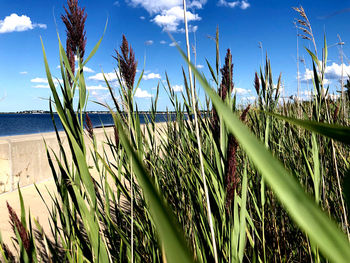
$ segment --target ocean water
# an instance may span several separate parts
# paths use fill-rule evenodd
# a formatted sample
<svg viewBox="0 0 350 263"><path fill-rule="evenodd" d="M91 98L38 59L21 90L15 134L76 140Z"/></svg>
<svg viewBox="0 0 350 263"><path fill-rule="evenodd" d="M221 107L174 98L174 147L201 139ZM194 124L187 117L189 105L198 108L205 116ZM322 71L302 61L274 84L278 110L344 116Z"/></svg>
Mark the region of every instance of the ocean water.
<svg viewBox="0 0 350 263"><path fill-rule="evenodd" d="M5 136L18 135L38 133L49 132L54 132L54 127L51 118L51 114L0 114L0 136ZM113 125L113 120L111 114L95 114L91 113L89 116L92 122L94 127L109 126ZM59 118L57 114L55 114L54 117L58 130L63 130L63 128ZM162 114L156 114L156 122L162 122L166 121L166 115ZM146 116L144 114L140 114L140 123L145 123Z"/></svg>

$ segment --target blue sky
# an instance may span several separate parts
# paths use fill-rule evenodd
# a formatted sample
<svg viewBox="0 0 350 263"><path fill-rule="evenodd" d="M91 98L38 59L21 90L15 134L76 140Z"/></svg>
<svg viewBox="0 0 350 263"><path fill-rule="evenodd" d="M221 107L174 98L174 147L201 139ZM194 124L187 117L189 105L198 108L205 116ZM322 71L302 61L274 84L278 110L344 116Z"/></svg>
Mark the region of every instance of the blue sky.
<svg viewBox="0 0 350 263"><path fill-rule="evenodd" d="M197 62L198 67L209 78L209 72L206 66L205 58L215 65L215 43L207 36L214 36L217 25L220 31L220 57L223 62L226 49L230 48L233 56L235 88L241 103L247 103L253 99L255 95L253 86L254 72L260 69L262 53L268 52L275 80L281 71L285 96L296 95L297 83L296 29L292 21L299 16L291 7L302 4L311 22L318 47L321 49L325 31L329 47L329 60L326 77L332 92L339 90L339 80L341 75L340 48L337 33L344 40L343 51L346 56L350 50L350 29L348 25L350 14L350 1L338 0L307 1L253 0L240 1L226 0L188 0L191 44L196 44ZM185 34L183 33L182 0L102 0L79 0L80 6L84 6L88 15L86 23L87 46L85 54L89 53L102 34L108 17L108 26L100 48L97 53L88 64L85 73L90 95L88 110L104 110L92 101L111 102L100 73L102 70L110 76L112 83L115 78L113 72L117 65L112 56L119 47L124 33L135 51L139 70L145 65L145 75L136 98L140 110L148 110L158 82L165 82L165 70L168 74L173 88L179 96L183 86L181 67L185 65L176 48L172 47L167 31L171 33L185 50ZM32 109L47 110L50 91L47 87L40 41L41 36L45 46L52 73L59 78L57 29L62 40L65 41L65 28L60 18L66 1L50 0L1 0L0 17L0 112ZM305 57L305 65L300 63L301 96L307 96L310 65L311 61L304 48L309 46L310 42L299 39L300 57ZM159 111L171 107L165 91L161 89L159 101ZM345 55L343 71L350 74L350 66ZM204 92L199 89L200 98L204 102ZM262 44L263 49L258 47L259 40Z"/></svg>

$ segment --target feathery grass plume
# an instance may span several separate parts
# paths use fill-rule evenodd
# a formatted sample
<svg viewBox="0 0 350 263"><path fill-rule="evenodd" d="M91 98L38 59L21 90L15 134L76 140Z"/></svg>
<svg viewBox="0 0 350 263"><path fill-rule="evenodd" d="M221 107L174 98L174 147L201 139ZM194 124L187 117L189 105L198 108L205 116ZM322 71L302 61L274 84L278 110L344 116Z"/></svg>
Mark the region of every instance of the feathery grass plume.
<svg viewBox="0 0 350 263"><path fill-rule="evenodd" d="M10 206L8 202L6 202L9 213L11 223L14 233L16 233L16 228L18 232L23 244L24 249L25 249L30 260L31 262L31 255L32 257L31 250L31 244L26 230L22 223L19 219L16 213L12 207Z"/></svg>
<svg viewBox="0 0 350 263"><path fill-rule="evenodd" d="M219 118L219 117L213 105L212 112L212 117L211 121L213 133L213 136L215 140L218 139L220 133Z"/></svg>
<svg viewBox="0 0 350 263"><path fill-rule="evenodd" d="M83 61L85 51L86 41L86 32L84 28L87 15L85 12L85 8L80 8L78 5L78 0L67 0L68 9L64 7L66 14L61 16L61 18L64 23L66 27L67 40L66 41L67 50L66 51L70 64L73 74L75 69L75 60L74 55L78 55L79 50L79 56L81 61Z"/></svg>
<svg viewBox="0 0 350 263"><path fill-rule="evenodd" d="M257 72L255 72L254 86L257 94L259 97L260 89L260 82Z"/></svg>
<svg viewBox="0 0 350 263"><path fill-rule="evenodd" d="M115 146L118 147L119 145L119 136L118 131L116 126L113 126L114 132L115 142Z"/></svg>
<svg viewBox="0 0 350 263"><path fill-rule="evenodd" d="M222 75L222 79L220 87L218 91L219 96L221 97L224 102L228 94L230 97L233 90L233 72L232 55L230 49L227 49L227 52L225 58L225 62L224 67L220 69L220 71ZM220 129L219 118L217 113L214 107L213 106L212 113L212 120L213 134L214 138L218 138L220 133Z"/></svg>
<svg viewBox="0 0 350 263"><path fill-rule="evenodd" d="M8 262L16 262L15 256L12 253L6 244L1 244L1 245L3 249L5 258L7 261Z"/></svg>
<svg viewBox="0 0 350 263"><path fill-rule="evenodd" d="M302 39L304 39L312 41L315 49L316 57L317 55L317 50L315 41L312 29L311 24L307 16L305 11L302 6L298 7L293 7L293 8L301 17L301 19L296 19L296 24L300 25L298 27L297 25L295 26L303 32L302 34L298 34L298 36L302 37Z"/></svg>
<svg viewBox="0 0 350 263"><path fill-rule="evenodd" d="M119 53L116 49L117 56L113 56L118 62L118 67L121 73L121 75L128 89L132 89L134 83L136 72L137 66L137 62L135 59L135 54L130 44L130 48L126 38L124 34L123 37L122 44L120 47L121 53Z"/></svg>
<svg viewBox="0 0 350 263"><path fill-rule="evenodd" d="M236 154L238 149L238 143L234 136L231 134L229 134L228 139L227 155L226 170L225 176L226 186L226 208L227 212L229 212L231 205L232 202L234 198L236 188L239 181L239 177L238 179L236 175L237 165L237 158ZM247 114L250 108L250 105L248 105L241 115L240 119L243 123L246 119Z"/></svg>
<svg viewBox="0 0 350 263"><path fill-rule="evenodd" d="M88 133L90 138L93 139L93 134L94 136L93 129L93 125L91 120L88 114L89 113L85 113L85 122L86 120L85 129L86 129Z"/></svg>
<svg viewBox="0 0 350 263"><path fill-rule="evenodd" d="M225 100L228 94L230 96L232 92L233 88L233 79L232 81L233 72L232 55L230 49L227 49L227 52L225 58L225 62L224 66L220 71L222 75L221 87L220 90L219 95L221 96L222 100Z"/></svg>
<svg viewBox="0 0 350 263"><path fill-rule="evenodd" d="M69 63L71 69L73 74L74 74L75 70L75 58L74 53L71 48L69 43L68 42L67 40L66 47L66 52ZM68 74L69 79L71 78L70 74Z"/></svg>
<svg viewBox="0 0 350 263"><path fill-rule="evenodd" d="M339 107L340 109L339 104L337 104L333 115L333 122L336 123L338 119L339 111Z"/></svg>

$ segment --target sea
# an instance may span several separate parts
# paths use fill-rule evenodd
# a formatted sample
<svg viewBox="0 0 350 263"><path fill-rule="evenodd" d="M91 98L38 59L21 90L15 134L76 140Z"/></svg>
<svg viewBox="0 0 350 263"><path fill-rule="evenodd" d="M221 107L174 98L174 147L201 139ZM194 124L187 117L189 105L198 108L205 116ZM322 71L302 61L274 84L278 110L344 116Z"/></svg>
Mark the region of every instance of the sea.
<svg viewBox="0 0 350 263"><path fill-rule="evenodd" d="M52 121L50 113L23 114L9 113L7 114L0 114L0 136L6 136L19 135L39 133L52 132L54 131L54 127ZM89 116L94 127L95 128L111 126L113 125L113 120L111 114L99 113L88 113ZM156 122L162 122L167 121L167 114L160 113L156 115ZM57 114L54 114L54 117L58 130L63 130L63 127ZM149 117L149 113L140 114L140 123L143 124ZM171 119L174 119L174 114L169 115Z"/></svg>

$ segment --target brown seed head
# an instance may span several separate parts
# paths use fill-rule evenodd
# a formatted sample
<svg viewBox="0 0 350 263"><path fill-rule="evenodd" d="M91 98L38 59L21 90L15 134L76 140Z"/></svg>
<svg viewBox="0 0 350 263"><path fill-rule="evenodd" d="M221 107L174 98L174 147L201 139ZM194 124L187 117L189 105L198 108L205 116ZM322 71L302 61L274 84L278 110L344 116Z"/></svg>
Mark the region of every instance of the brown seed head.
<svg viewBox="0 0 350 263"><path fill-rule="evenodd" d="M24 247L26 251L29 258L31 258L31 246L29 238L26 230L22 223L19 219L16 213L13 209L9 204L7 201L7 206L9 213L9 215L12 226L14 233L16 233L16 228L18 232Z"/></svg>
<svg viewBox="0 0 350 263"><path fill-rule="evenodd" d="M227 96L227 93L230 96L233 89L233 72L232 55L229 48L228 50L227 48L227 52L226 54L224 67L220 70L222 75L222 79L221 86L219 90L219 94L223 100L225 100Z"/></svg>
<svg viewBox="0 0 350 263"><path fill-rule="evenodd" d="M239 180L236 175L237 165L237 158L236 154L238 149L238 143L234 136L231 133L228 138L227 154L226 171L225 175L226 187L226 210L229 211L232 202L234 198L235 191ZM242 113L240 117L240 120L244 122L246 119L247 114L250 108L250 104L247 107Z"/></svg>
<svg viewBox="0 0 350 263"><path fill-rule="evenodd" d="M257 93L257 95L259 95L260 89L260 83L259 78L257 72L255 72L254 86Z"/></svg>
<svg viewBox="0 0 350 263"><path fill-rule="evenodd" d="M85 122L86 120L85 129L86 129L88 133L90 138L93 139L93 134L94 136L93 129L93 125L91 120L87 112L85 115Z"/></svg>
<svg viewBox="0 0 350 263"><path fill-rule="evenodd" d="M120 47L121 53L119 53L116 49L117 56L113 56L118 62L119 70L120 68L121 75L126 84L128 89L132 89L133 88L136 72L137 66L137 62L135 59L135 55L130 44L130 48L128 42L125 36L124 34L122 44Z"/></svg>
<svg viewBox="0 0 350 263"><path fill-rule="evenodd" d="M2 244L2 247L4 252L5 258L6 258L8 262L16 262L15 259L15 257L10 250L6 244Z"/></svg>
<svg viewBox="0 0 350 263"><path fill-rule="evenodd" d="M71 47L68 42L67 40L66 47L66 52L69 63L71 69L73 74L74 74L75 70L75 58L74 53L71 48ZM70 77L72 76L68 75L69 79L70 79Z"/></svg>
<svg viewBox="0 0 350 263"><path fill-rule="evenodd" d="M114 132L115 142L115 146L118 147L119 145L119 136L118 131L115 125L114 127Z"/></svg>
<svg viewBox="0 0 350 263"><path fill-rule="evenodd" d="M72 54L77 55L79 49L79 55L82 62L85 53L86 39L85 23L87 16L85 12L85 8L80 8L78 5L78 0L67 0L68 9L64 7L66 15L61 15L61 18L64 23L66 27L67 41L67 48L66 52L72 68L72 71L74 71L74 66L72 67L71 61L75 61L74 55L72 59Z"/></svg>
<svg viewBox="0 0 350 263"><path fill-rule="evenodd" d="M339 111L339 107L340 109L339 104L337 104L336 108L333 115L333 122L336 123L338 119Z"/></svg>

